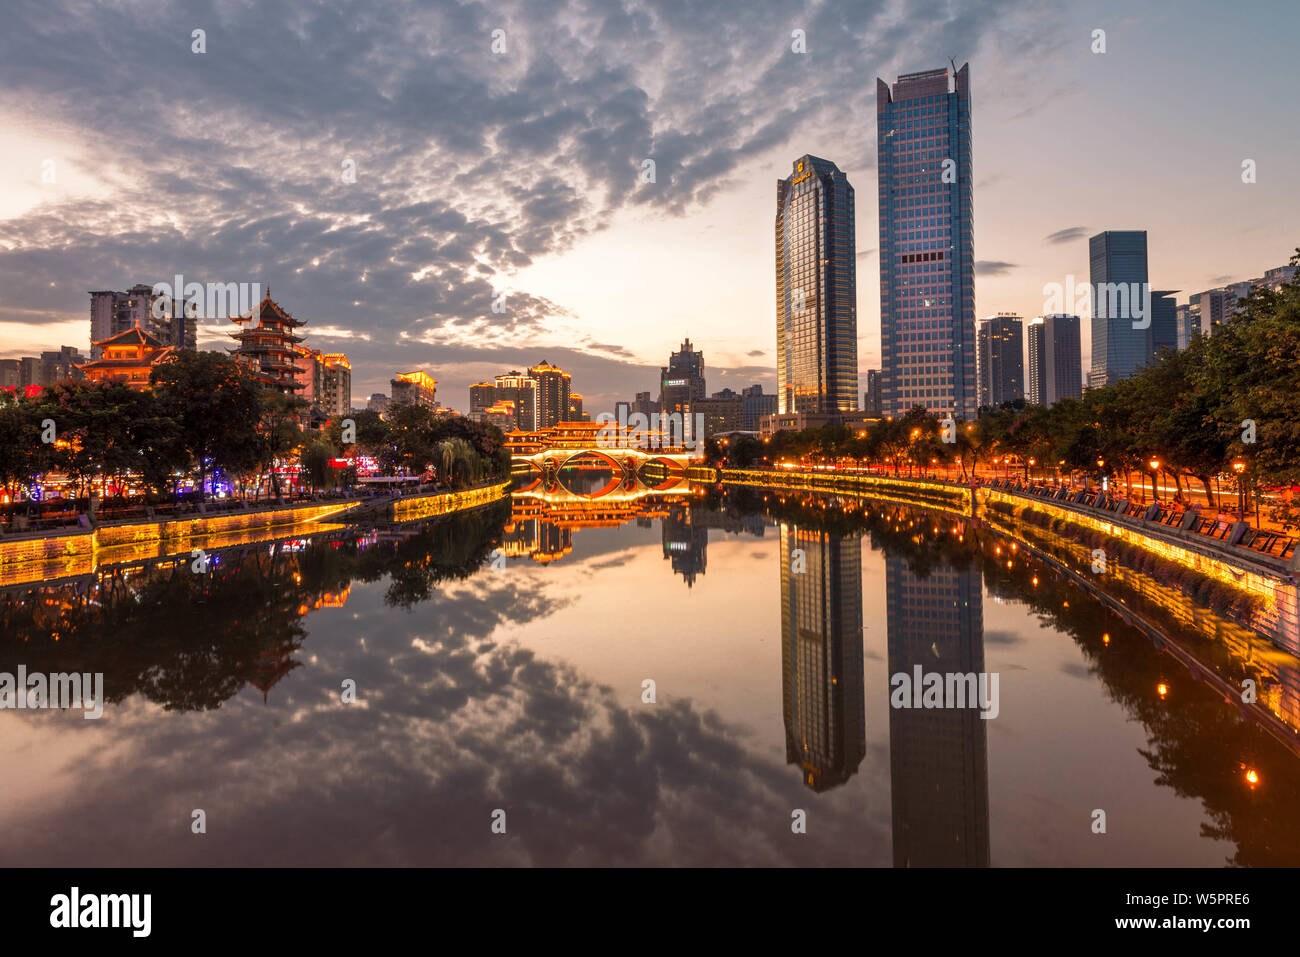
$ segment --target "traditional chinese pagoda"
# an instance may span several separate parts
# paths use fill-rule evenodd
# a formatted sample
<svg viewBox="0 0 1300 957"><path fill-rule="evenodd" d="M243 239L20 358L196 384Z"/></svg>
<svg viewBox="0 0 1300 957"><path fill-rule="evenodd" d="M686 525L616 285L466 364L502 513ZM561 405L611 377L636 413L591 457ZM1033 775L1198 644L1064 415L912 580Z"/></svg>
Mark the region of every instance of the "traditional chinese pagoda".
<svg viewBox="0 0 1300 957"><path fill-rule="evenodd" d="M293 331L306 323L295 319L270 298L269 291L257 308L240 317L232 317L232 321L241 324L241 331L229 334L240 343L232 352L237 362L246 367L264 387L292 395L305 386L300 380L301 370L296 363L298 352L294 347L305 339Z"/></svg>
<svg viewBox="0 0 1300 957"><path fill-rule="evenodd" d="M149 390L152 370L155 366L172 358L177 351L172 347L166 346L156 337L136 325L108 338L92 342L100 354L101 358L77 366L89 381L119 381L138 391Z"/></svg>

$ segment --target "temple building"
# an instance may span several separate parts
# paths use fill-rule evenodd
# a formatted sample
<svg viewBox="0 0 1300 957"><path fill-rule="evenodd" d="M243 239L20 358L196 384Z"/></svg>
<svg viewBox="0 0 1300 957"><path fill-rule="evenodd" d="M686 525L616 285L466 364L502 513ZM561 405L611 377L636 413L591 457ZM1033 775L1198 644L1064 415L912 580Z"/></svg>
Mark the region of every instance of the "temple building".
<svg viewBox="0 0 1300 957"><path fill-rule="evenodd" d="M296 345L304 339L293 331L306 323L295 319L271 299L269 292L255 310L244 316L231 318L233 322L241 324L240 331L229 334L240 343L232 352L236 361L249 370L263 387L291 395L303 388Z"/></svg>
<svg viewBox="0 0 1300 957"><path fill-rule="evenodd" d="M149 390L152 370L155 366L170 359L175 353L175 347L165 345L156 337L136 325L108 338L91 343L100 357L77 366L89 381L119 381L138 391Z"/></svg>

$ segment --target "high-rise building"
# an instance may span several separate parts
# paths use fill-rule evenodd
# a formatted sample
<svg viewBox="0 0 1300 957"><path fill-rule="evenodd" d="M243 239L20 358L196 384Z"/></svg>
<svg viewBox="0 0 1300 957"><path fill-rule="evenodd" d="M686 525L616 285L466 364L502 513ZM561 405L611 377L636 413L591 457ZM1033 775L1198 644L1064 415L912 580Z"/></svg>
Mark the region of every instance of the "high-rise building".
<svg viewBox="0 0 1300 957"><path fill-rule="evenodd" d="M537 413L540 429L550 428L569 419L569 412L571 385L571 375L543 360L540 364L529 369L529 376L537 382Z"/></svg>
<svg viewBox="0 0 1300 957"><path fill-rule="evenodd" d="M516 427L523 431L538 431L542 428L539 416L539 384L537 380L516 370L495 377L495 392L497 403L506 400L514 403L516 415Z"/></svg>
<svg viewBox="0 0 1300 957"><path fill-rule="evenodd" d="M19 359L0 359L0 389L14 389L20 386L20 371L21 363Z"/></svg>
<svg viewBox="0 0 1300 957"><path fill-rule="evenodd" d="M968 702L968 707L890 707L889 714L893 856L895 867L989 866L990 861L986 722L979 708ZM941 676L985 673L981 577L977 568L959 569L949 565L929 568L924 577L912 569L906 556L886 554L887 659L889 676L937 673Z"/></svg>
<svg viewBox="0 0 1300 957"><path fill-rule="evenodd" d="M391 395L390 406L407 403L418 405L431 410L436 407L436 380L423 371L415 371L406 373L400 373L390 381Z"/></svg>
<svg viewBox="0 0 1300 957"><path fill-rule="evenodd" d="M974 283L970 75L967 63L951 79L945 68L900 76L892 88L877 78L882 372L882 410L885 416L899 416L916 406L959 419L973 417L977 407Z"/></svg>
<svg viewBox="0 0 1300 957"><path fill-rule="evenodd" d="M861 539L781 524L782 682L787 764L799 764L804 785L819 793L843 783L856 772L866 752L861 549Z"/></svg>
<svg viewBox="0 0 1300 957"><path fill-rule="evenodd" d="M1053 314L1033 319L1029 324L1027 332L1028 346L1028 400L1033 403L1050 405L1063 399L1079 399L1082 395L1082 371L1079 317L1075 315Z"/></svg>
<svg viewBox="0 0 1300 957"><path fill-rule="evenodd" d="M977 368L980 407L996 407L1003 403L1023 399L1025 394L1023 354L1023 326L1021 318L1013 314L1001 313L984 319L977 329L978 355Z"/></svg>
<svg viewBox="0 0 1300 957"><path fill-rule="evenodd" d="M778 395L763 393L761 383L742 389L742 411L740 428L745 431L758 432L763 418L768 415L776 413L778 409Z"/></svg>
<svg viewBox="0 0 1300 957"><path fill-rule="evenodd" d="M583 396L577 393L570 392L569 397L567 421L578 422L585 421L583 406Z"/></svg>
<svg viewBox="0 0 1300 957"><path fill-rule="evenodd" d="M882 417L883 401L883 370L867 370L867 388L864 394L864 410L870 415L876 418Z"/></svg>
<svg viewBox="0 0 1300 957"><path fill-rule="evenodd" d="M1199 334L1199 328L1194 324L1190 309L1190 304L1178 304L1176 308L1175 319L1177 334L1177 346L1180 351L1186 349L1195 335Z"/></svg>
<svg viewBox="0 0 1300 957"><path fill-rule="evenodd" d="M698 438L707 438L719 433L740 430L743 426L743 397L731 390L727 389L710 397L690 401L685 407L685 413L693 423L695 414L703 415L703 435Z"/></svg>
<svg viewBox="0 0 1300 957"><path fill-rule="evenodd" d="M1089 380L1103 386L1128 378L1148 363L1152 356L1152 316L1144 314L1150 305L1147 234L1145 230L1116 231L1111 229L1090 237L1090 278L1092 293L1092 374Z"/></svg>
<svg viewBox="0 0 1300 957"><path fill-rule="evenodd" d="M778 412L838 413L855 409L857 396L855 196L845 174L833 162L806 154L794 161L791 176L777 182L775 229Z"/></svg>
<svg viewBox="0 0 1300 957"><path fill-rule="evenodd" d="M685 414L688 405L706 397L703 352L693 350L690 340L685 338L679 351L670 354L668 365L661 368L659 411L665 414Z"/></svg>
<svg viewBox="0 0 1300 957"><path fill-rule="evenodd" d="M366 410L382 414L387 411L391 400L388 395L380 393L374 393L370 397L367 403Z"/></svg>
<svg viewBox="0 0 1300 957"><path fill-rule="evenodd" d="M481 382L470 385L470 413L482 412L497 403L496 386L495 382Z"/></svg>
<svg viewBox="0 0 1300 957"><path fill-rule="evenodd" d="M320 388L318 392L317 406L327 419L333 419L348 415L351 407L351 373L350 362L345 354L323 354L319 356L320 371Z"/></svg>
<svg viewBox="0 0 1300 957"><path fill-rule="evenodd" d="M640 414L645 416L647 422L649 422L651 413L658 413L660 409L658 400L652 399L650 391L636 393L636 399L631 405L630 413L635 414Z"/></svg>

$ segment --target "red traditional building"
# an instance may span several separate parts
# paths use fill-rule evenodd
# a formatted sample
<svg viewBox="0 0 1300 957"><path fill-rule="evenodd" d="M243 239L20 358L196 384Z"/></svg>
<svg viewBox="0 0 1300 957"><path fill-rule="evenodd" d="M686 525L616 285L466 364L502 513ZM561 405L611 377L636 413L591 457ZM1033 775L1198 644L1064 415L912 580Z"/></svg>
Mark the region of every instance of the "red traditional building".
<svg viewBox="0 0 1300 957"><path fill-rule="evenodd" d="M109 338L91 343L99 350L100 358L77 366L89 381L124 381L130 388L140 391L149 389L152 369L157 365L173 357L176 350L170 346L164 346L159 339L136 325Z"/></svg>
<svg viewBox="0 0 1300 957"><path fill-rule="evenodd" d="M270 298L269 291L257 309L244 316L231 318L233 322L241 324L241 331L229 334L240 343L232 352L235 360L248 369L264 387L292 395L305 386L301 378L302 371L297 362L299 355L296 346L305 339L293 331L306 323L295 319ZM257 325L251 325L256 317Z"/></svg>

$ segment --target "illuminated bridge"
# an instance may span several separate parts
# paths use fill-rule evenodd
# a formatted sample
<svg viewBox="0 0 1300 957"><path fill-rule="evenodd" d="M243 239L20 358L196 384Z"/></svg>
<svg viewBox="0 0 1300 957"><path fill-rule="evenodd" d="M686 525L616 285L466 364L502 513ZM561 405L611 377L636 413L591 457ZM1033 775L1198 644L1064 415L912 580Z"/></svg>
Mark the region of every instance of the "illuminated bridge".
<svg viewBox="0 0 1300 957"><path fill-rule="evenodd" d="M512 455L512 471L517 481L516 493L541 492L549 496L560 495L572 500L617 499L629 500L643 496L648 492L681 492L693 461L699 457L694 451L682 448L650 448L612 447L603 440L601 423L570 422L539 432L512 432L507 437L506 446ZM609 478L603 487L590 490L572 490L561 481L560 474L566 472L609 472Z"/></svg>

